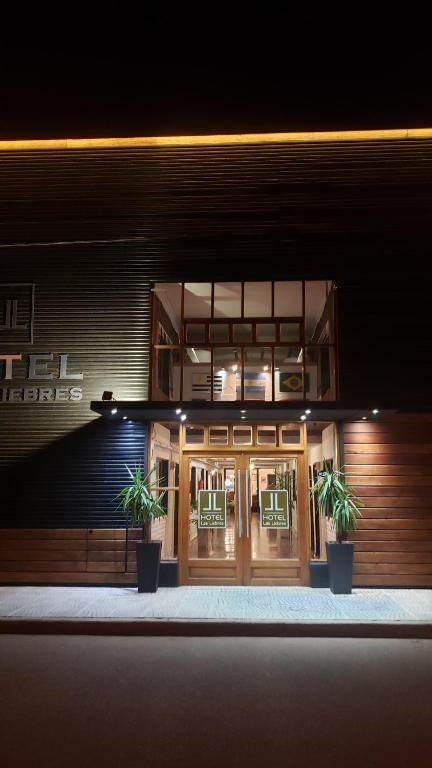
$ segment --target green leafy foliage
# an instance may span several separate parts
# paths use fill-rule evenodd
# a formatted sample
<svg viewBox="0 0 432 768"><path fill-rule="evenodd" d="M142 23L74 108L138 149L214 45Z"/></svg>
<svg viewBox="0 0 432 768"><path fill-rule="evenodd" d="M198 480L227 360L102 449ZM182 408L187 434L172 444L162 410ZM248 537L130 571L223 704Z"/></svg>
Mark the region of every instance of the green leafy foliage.
<svg viewBox="0 0 432 768"><path fill-rule="evenodd" d="M348 532L356 529L358 517L361 517L360 508L363 504L362 500L358 497L350 486L345 483L343 470L330 469L326 467L320 475L311 490L320 511L326 518L332 520L334 525L337 539L339 543L346 539Z"/></svg>
<svg viewBox="0 0 432 768"><path fill-rule="evenodd" d="M122 509L125 513L133 526L142 528L143 532L143 538L149 540L152 521L166 516L168 511L162 504L166 491L156 495L151 490L151 477L155 470L154 466L146 476L140 465L136 465L132 471L126 464L126 468L131 480L130 484L122 488L116 497L119 501L118 509ZM158 482L162 482L161 477Z"/></svg>

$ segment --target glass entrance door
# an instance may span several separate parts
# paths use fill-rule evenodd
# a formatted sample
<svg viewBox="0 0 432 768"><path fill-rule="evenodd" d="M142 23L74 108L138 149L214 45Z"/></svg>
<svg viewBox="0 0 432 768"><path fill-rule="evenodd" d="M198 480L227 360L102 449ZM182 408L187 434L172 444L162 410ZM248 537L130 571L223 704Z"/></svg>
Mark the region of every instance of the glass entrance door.
<svg viewBox="0 0 432 768"><path fill-rule="evenodd" d="M301 536L300 513L304 499L299 499L299 470L303 468L302 457L295 456L262 454L244 457L245 497L245 514L248 539L244 548L243 577L245 584L298 584L301 580Z"/></svg>
<svg viewBox="0 0 432 768"><path fill-rule="evenodd" d="M303 479L304 470L303 455L273 454L263 453L232 455L228 453L184 456L182 505L181 548L181 583L212 584L298 585L307 582L307 532L303 529L307 522L307 492Z"/></svg>
<svg viewBox="0 0 432 768"><path fill-rule="evenodd" d="M240 471L241 457L222 454L210 455L203 454L184 457L183 470L184 476L182 514L180 563L182 583L217 584L242 584L242 504Z"/></svg>

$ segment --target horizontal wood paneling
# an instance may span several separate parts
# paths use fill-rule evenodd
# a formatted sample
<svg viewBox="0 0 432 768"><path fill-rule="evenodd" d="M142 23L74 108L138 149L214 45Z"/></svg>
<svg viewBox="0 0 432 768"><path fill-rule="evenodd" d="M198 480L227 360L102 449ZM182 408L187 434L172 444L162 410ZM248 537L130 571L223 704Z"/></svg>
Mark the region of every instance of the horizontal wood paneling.
<svg viewBox="0 0 432 768"><path fill-rule="evenodd" d="M344 428L344 458L348 481L365 503L356 532L349 537L355 542L354 583L358 585L432 586L432 425L430 421L394 421L358 422L346 424Z"/></svg>
<svg viewBox="0 0 432 768"><path fill-rule="evenodd" d="M133 583L136 579L135 541L139 538L141 532L134 530L129 531L128 554L128 572L124 572L126 538L125 531L117 529L78 529L74 530L62 529L1 529L0 534L0 583L101 583Z"/></svg>

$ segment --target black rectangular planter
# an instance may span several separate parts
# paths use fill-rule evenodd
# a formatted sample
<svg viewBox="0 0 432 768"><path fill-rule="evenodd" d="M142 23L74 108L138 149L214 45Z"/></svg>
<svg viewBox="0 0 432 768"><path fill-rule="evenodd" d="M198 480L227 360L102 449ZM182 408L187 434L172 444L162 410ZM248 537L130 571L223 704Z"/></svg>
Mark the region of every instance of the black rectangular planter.
<svg viewBox="0 0 432 768"><path fill-rule="evenodd" d="M317 561L311 561L309 564L309 570L310 582L309 586L312 588L329 588L329 579L328 566L327 562Z"/></svg>
<svg viewBox="0 0 432 768"><path fill-rule="evenodd" d="M354 546L352 543L346 543L326 542L330 589L335 594L350 594L352 590L353 556Z"/></svg>
<svg viewBox="0 0 432 768"><path fill-rule="evenodd" d="M165 561L162 561L160 565L159 582L159 587L178 587L178 561L174 560L169 560Z"/></svg>
<svg viewBox="0 0 432 768"><path fill-rule="evenodd" d="M162 541L154 541L149 543L138 542L136 545L136 556L137 574L138 592L143 592L152 593L157 591L159 583L159 578L161 551Z"/></svg>

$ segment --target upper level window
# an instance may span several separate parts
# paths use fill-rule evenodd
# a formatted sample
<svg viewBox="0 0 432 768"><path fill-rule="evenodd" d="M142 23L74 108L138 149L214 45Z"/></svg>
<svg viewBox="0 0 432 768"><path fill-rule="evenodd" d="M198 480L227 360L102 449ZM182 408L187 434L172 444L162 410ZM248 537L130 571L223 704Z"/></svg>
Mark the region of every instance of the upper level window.
<svg viewBox="0 0 432 768"><path fill-rule="evenodd" d="M336 400L336 359L334 313L334 284L330 281L252 281L247 282L193 283L156 283L153 288L152 342L153 354L151 399L181 401L229 401Z"/></svg>

